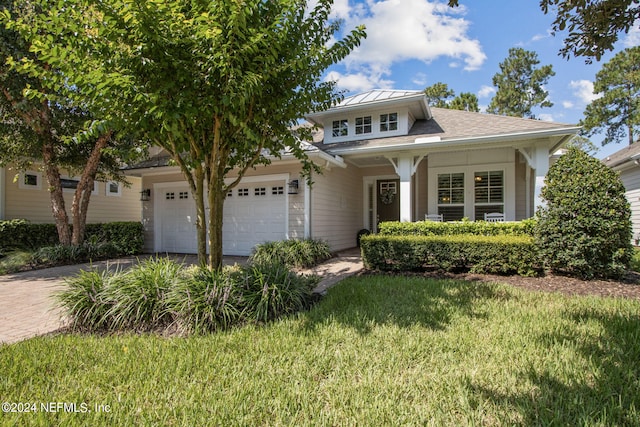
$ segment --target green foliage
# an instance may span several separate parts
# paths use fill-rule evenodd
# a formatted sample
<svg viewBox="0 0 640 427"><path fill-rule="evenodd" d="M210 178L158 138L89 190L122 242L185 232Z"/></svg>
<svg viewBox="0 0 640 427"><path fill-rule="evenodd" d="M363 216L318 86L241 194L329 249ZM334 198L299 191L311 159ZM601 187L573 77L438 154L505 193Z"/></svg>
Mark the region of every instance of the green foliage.
<svg viewBox="0 0 640 427"><path fill-rule="evenodd" d="M433 107L454 109L459 110L475 112L479 112L478 98L475 94L464 92L457 96L455 96L455 91L448 88L448 85L444 83L438 82L424 89L429 105Z"/></svg>
<svg viewBox="0 0 640 427"><path fill-rule="evenodd" d="M365 268L386 271L410 271L434 268L449 271L463 269L478 273L489 273L535 275L540 264L535 244L532 237L503 235L484 236L464 235L429 236L419 235L396 236L392 235L371 235L362 237L361 245Z"/></svg>
<svg viewBox="0 0 640 427"><path fill-rule="evenodd" d="M123 255L136 255L142 252L144 244L144 227L141 222L131 221L124 221L120 222L112 222L101 224L87 224L85 230L86 240L93 240L102 241L111 243L117 250L118 254Z"/></svg>
<svg viewBox="0 0 640 427"><path fill-rule="evenodd" d="M499 65L500 71L493 76L493 85L498 88L487 109L489 113L520 117L534 118L533 107L550 107L554 104L548 100L548 93L544 88L550 77L555 75L551 65L547 65L537 68L540 62L536 53L522 48L510 48L508 57Z"/></svg>
<svg viewBox="0 0 640 427"><path fill-rule="evenodd" d="M476 95L472 93L468 92L462 92L457 96L449 103L448 108L458 110L473 112L480 112L479 101Z"/></svg>
<svg viewBox="0 0 640 427"><path fill-rule="evenodd" d="M622 276L628 267L632 257L630 207L625 195L625 189L617 173L608 168L599 161L576 148L571 148L549 170L542 193L547 205L539 210L536 237L542 256L548 267L554 271L575 275L585 278Z"/></svg>
<svg viewBox="0 0 640 427"><path fill-rule="evenodd" d="M92 239L84 242L80 245L58 245L41 247L33 253L32 264L39 266L50 266L80 263L90 261L113 258L122 255L113 243Z"/></svg>
<svg viewBox="0 0 640 427"><path fill-rule="evenodd" d="M617 54L608 62L604 64L601 70L597 73L594 85L594 93L603 95L590 103L585 110L583 124L583 132L590 136L605 131L605 137L602 141L602 145L623 140L626 135L629 144L634 143L640 136L640 45L622 51Z"/></svg>
<svg viewBox="0 0 640 427"><path fill-rule="evenodd" d="M181 265L167 258L157 258L145 260L126 271L82 271L76 276L67 280L67 287L57 295L57 300L64 313L69 317L73 328L94 331L154 331L167 329L188 334L199 334L222 330L244 323L263 323L307 308L313 300L312 290L317 282L315 278L297 275L281 264L270 262L217 270L200 267L186 269Z"/></svg>
<svg viewBox="0 0 640 427"><path fill-rule="evenodd" d="M51 224L35 224L23 219L14 219L12 220L0 221L0 249L24 249L33 250L45 246L55 245L58 241L58 237L55 225Z"/></svg>
<svg viewBox="0 0 640 427"><path fill-rule="evenodd" d="M407 222L384 222L379 225L379 234L384 235L416 235L429 236L434 235L438 236L455 235L476 235L485 236L502 235L525 236L533 236L536 222L536 219L529 219L517 222L489 222L481 221L439 222L429 221Z"/></svg>
<svg viewBox="0 0 640 427"><path fill-rule="evenodd" d="M263 243L256 246L250 258L251 262L255 263L278 262L290 268L308 268L316 265L330 258L331 254L330 248L327 242L315 239L290 239Z"/></svg>

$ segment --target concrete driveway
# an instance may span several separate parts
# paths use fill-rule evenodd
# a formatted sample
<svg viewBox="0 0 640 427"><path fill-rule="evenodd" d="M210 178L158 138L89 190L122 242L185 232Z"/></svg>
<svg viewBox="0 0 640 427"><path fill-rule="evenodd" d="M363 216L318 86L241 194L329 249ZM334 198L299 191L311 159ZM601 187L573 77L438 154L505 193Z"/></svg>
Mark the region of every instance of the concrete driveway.
<svg viewBox="0 0 640 427"><path fill-rule="evenodd" d="M149 255L138 257L132 257L86 264L64 266L0 276L0 345L13 343L25 339L55 331L61 328L63 324L60 313L55 307L53 295L64 287L64 279L75 275L81 270L88 270L93 266L101 269L108 268L127 268L135 264L140 259L147 259ZM335 257L317 267L303 272L321 275L323 279L317 287L316 292L325 293L326 289L345 277L361 270L362 266L359 251L352 250L340 253ZM194 256L174 255L176 260L185 264L196 264L198 259ZM246 257L225 257L224 264L245 263Z"/></svg>

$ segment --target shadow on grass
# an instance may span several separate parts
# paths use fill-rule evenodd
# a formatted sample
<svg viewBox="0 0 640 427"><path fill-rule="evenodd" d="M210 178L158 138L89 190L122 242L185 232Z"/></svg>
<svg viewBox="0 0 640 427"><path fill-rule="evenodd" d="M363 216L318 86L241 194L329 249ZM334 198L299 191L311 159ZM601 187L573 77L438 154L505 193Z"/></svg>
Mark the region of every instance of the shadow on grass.
<svg viewBox="0 0 640 427"><path fill-rule="evenodd" d="M362 334L367 334L378 325L393 325L405 328L417 325L434 330L444 330L450 323L453 317L464 316L483 318L487 316L486 309L480 301L491 299L505 300L517 297L507 291L493 285L481 282L427 279L388 275L373 275L364 278L360 277L355 280L347 279L331 290L323 300L322 304L305 314L305 330L312 330L330 319L352 328Z"/></svg>
<svg viewBox="0 0 640 427"><path fill-rule="evenodd" d="M581 309L577 311L567 311L564 316L575 325L593 324L602 332L597 334L586 334L580 331L580 327L568 327L540 336L541 343L548 348L560 346L574 349L577 354L589 363L590 369L577 375L563 375L561 365L537 371L532 368L526 375L536 393L506 394L468 383L470 395L475 396L475 406L480 404L479 400L489 400L508 412L516 411L519 415L523 425L611 425L640 426L640 317L617 313L605 313L592 309Z"/></svg>

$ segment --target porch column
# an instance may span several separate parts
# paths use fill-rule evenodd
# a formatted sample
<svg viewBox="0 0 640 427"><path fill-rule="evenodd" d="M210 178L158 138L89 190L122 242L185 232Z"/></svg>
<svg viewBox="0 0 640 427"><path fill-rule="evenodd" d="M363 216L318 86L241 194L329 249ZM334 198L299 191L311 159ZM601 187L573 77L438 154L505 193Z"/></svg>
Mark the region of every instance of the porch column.
<svg viewBox="0 0 640 427"><path fill-rule="evenodd" d="M412 190L411 181L413 165L413 157L399 157L397 165L397 172L400 178L400 222L411 222L411 202Z"/></svg>
<svg viewBox="0 0 640 427"><path fill-rule="evenodd" d="M544 179L549 170L549 147L536 147L532 159L535 166L535 179L534 202L534 214L538 207L544 206L545 204L541 196L541 191L544 186Z"/></svg>

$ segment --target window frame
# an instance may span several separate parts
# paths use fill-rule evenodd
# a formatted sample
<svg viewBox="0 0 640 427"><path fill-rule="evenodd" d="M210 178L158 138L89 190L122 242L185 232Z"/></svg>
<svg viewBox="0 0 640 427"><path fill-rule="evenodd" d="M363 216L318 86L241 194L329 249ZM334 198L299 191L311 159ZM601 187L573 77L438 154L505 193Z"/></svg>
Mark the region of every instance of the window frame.
<svg viewBox="0 0 640 427"><path fill-rule="evenodd" d="M18 179L18 185L20 189L35 190L41 190L42 186L42 173L36 171L29 170L20 172ZM32 175L36 177L36 184L34 185L25 183L26 175Z"/></svg>
<svg viewBox="0 0 640 427"><path fill-rule="evenodd" d="M349 120L347 119L332 120L332 138L339 138L349 136Z"/></svg>
<svg viewBox="0 0 640 427"><path fill-rule="evenodd" d="M373 130L373 120L371 114L366 116L355 117L355 135L365 135L372 134Z"/></svg>
<svg viewBox="0 0 640 427"><path fill-rule="evenodd" d="M384 113L379 115L379 129L380 133L395 132L399 130L399 112L393 112L391 113ZM395 116L395 120L391 120L391 116ZM391 128L393 124L395 127Z"/></svg>
<svg viewBox="0 0 640 427"><path fill-rule="evenodd" d="M107 181L105 184L105 195L108 197L121 197L122 193L122 183L120 183L116 181ZM117 186L117 192L114 192L110 191L111 187L114 184L118 185Z"/></svg>

